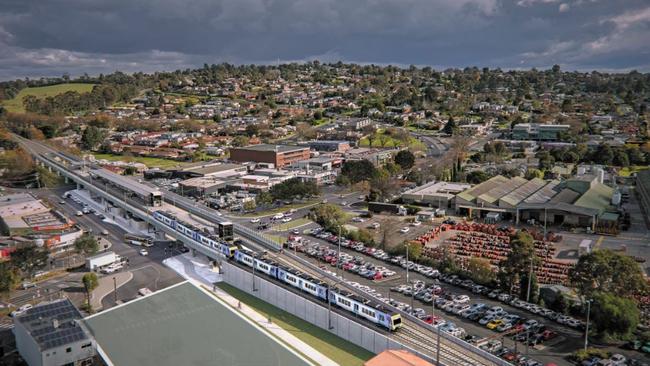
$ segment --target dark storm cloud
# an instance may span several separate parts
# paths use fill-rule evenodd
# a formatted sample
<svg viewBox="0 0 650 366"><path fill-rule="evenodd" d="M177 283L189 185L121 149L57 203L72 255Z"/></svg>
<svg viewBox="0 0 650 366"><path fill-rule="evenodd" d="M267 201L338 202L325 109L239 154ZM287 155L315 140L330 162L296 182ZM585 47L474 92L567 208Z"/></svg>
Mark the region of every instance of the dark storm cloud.
<svg viewBox="0 0 650 366"><path fill-rule="evenodd" d="M317 59L321 60L447 66L484 66L508 68L547 67L557 62L567 69L650 69L650 55L646 49L650 41L650 4L643 0L271 0L4 0L0 9L0 79L29 76L110 72L118 69L128 71L172 69L226 61L236 63L261 63Z"/></svg>

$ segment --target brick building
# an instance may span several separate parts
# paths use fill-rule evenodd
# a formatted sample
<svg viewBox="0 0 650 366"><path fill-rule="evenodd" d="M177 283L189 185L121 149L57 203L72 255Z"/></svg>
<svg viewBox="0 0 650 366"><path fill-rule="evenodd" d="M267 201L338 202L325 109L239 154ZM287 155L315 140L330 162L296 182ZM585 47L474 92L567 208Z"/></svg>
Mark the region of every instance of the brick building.
<svg viewBox="0 0 650 366"><path fill-rule="evenodd" d="M294 146L286 145L278 145L262 144L260 145L254 145L243 147L230 149L230 159L234 162L251 162L273 164L273 167L280 168L301 160L310 159L310 151L309 147Z"/></svg>

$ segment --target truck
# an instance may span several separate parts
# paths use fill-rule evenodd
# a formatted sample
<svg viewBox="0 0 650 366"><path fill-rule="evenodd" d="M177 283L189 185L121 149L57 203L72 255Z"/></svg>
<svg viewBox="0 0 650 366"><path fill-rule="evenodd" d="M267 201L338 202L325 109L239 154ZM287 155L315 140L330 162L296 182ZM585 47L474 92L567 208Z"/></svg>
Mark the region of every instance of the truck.
<svg viewBox="0 0 650 366"><path fill-rule="evenodd" d="M116 253L112 251L101 253L91 257L86 258L86 268L91 271L99 270L102 267L107 266L120 261L121 259Z"/></svg>
<svg viewBox="0 0 650 366"><path fill-rule="evenodd" d="M407 210L404 206L397 204L386 203L378 202L368 202L368 211L375 213L380 213L387 212L403 216L407 214Z"/></svg>

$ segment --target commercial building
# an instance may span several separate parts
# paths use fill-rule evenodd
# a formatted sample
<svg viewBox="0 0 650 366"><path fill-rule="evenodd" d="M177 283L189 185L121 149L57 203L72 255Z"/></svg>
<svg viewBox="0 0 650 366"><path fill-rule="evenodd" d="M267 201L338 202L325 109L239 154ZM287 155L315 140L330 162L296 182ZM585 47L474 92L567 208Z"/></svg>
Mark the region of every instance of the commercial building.
<svg viewBox="0 0 650 366"><path fill-rule="evenodd" d="M225 188L227 184L226 181L222 180L218 178L209 176L210 177L201 177L191 178L180 182L179 185L181 195L187 196L204 197Z"/></svg>
<svg viewBox="0 0 650 366"><path fill-rule="evenodd" d="M489 217L494 220L503 219L512 220L518 223L523 220L545 221L550 224L589 227L594 230L599 226L611 226L618 220L617 208L612 203L614 189L600 182L598 176L584 176L560 182L556 180L546 181L536 178L529 181L521 177L507 178L499 175L458 194L455 199L455 208L458 213L476 217Z"/></svg>
<svg viewBox="0 0 650 366"><path fill-rule="evenodd" d="M349 161L364 160L368 160L374 165L379 167L392 160L394 154L400 150L394 149L385 149L363 148L354 148L345 152L343 155L344 160Z"/></svg>
<svg viewBox="0 0 650 366"><path fill-rule="evenodd" d="M315 141L310 141L306 143L312 150L323 152L344 152L351 149L350 142L341 140L313 140Z"/></svg>
<svg viewBox="0 0 650 366"><path fill-rule="evenodd" d="M92 365L95 354L92 337L87 333L81 323L82 316L72 303L67 299L52 302L40 304L18 316L14 317L14 334L18 351L29 366L51 366L72 365L77 366Z"/></svg>
<svg viewBox="0 0 650 366"><path fill-rule="evenodd" d="M208 293L189 282L183 282L125 304L85 318L85 323L96 339L98 353L105 363L111 365L173 366L184 365L222 365L306 366L310 364L273 337L268 335L244 317L237 314L235 310L215 299Z"/></svg>
<svg viewBox="0 0 650 366"><path fill-rule="evenodd" d="M230 148L230 160L241 163L246 162L267 163L271 168L281 168L298 161L310 158L310 147L283 145L278 145L262 144L260 145L253 145L245 147L235 148Z"/></svg>
<svg viewBox="0 0 650 366"><path fill-rule="evenodd" d="M525 123L515 125L512 129L512 138L515 140L538 140L549 141L558 140L559 134L562 132L568 131L570 127L569 125L555 125L547 124Z"/></svg>
<svg viewBox="0 0 650 366"><path fill-rule="evenodd" d="M415 203L432 206L438 208L453 208L455 198L457 194L470 188L471 184L445 182L441 181L436 182L434 181L407 191L401 197L403 202L408 203Z"/></svg>
<svg viewBox="0 0 650 366"><path fill-rule="evenodd" d="M16 238L22 238L16 243L33 244L46 247L50 252L55 253L61 252L71 248L75 240L83 234L82 230L71 220L66 217L63 213L49 208L40 200L30 194L22 193L18 194L12 194L0 197L0 226L4 234ZM8 251L14 250L9 245Z"/></svg>

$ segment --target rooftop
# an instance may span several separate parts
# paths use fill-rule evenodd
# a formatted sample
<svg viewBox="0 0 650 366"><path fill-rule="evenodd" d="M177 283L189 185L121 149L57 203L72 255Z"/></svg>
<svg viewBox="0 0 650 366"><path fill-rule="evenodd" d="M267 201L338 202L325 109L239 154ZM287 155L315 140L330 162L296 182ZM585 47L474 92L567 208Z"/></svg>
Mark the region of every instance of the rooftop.
<svg viewBox="0 0 650 366"><path fill-rule="evenodd" d="M438 194L448 196L452 196L453 194L461 192L471 187L472 186L469 184L448 182L440 181L428 183L405 192L405 194L414 195L429 195Z"/></svg>
<svg viewBox="0 0 650 366"><path fill-rule="evenodd" d="M384 351L368 361L364 363L364 366L432 366L434 365L409 352L404 350L389 350Z"/></svg>
<svg viewBox="0 0 650 366"><path fill-rule="evenodd" d="M280 152L284 153L288 152L304 150L309 150L309 147L302 146L284 145L261 144L257 145L251 145L243 147L237 148L232 149L249 150L257 151L274 152Z"/></svg>
<svg viewBox="0 0 650 366"><path fill-rule="evenodd" d="M85 323L93 334L103 354L115 365L165 366L218 364L225 365L303 366L309 364L229 308L189 282L184 282L150 295L86 318Z"/></svg>
<svg viewBox="0 0 650 366"><path fill-rule="evenodd" d="M105 169L94 169L90 171L94 175L104 179L110 182L115 185L125 188L141 196L149 196L150 194L154 194L161 195L161 192L156 188L145 185L138 182L130 178L120 175L116 174Z"/></svg>
<svg viewBox="0 0 650 366"><path fill-rule="evenodd" d="M28 310L22 315L15 318L14 321L21 324L34 339L42 351L89 338L76 320L81 320L82 316L76 308L68 299L64 299L53 302L36 306Z"/></svg>
<svg viewBox="0 0 650 366"><path fill-rule="evenodd" d="M240 164L222 163L216 164L209 164L197 165L190 167L182 169L183 171L196 173L204 175L208 175L215 174L223 172L232 171L230 170L240 169L246 172L246 166Z"/></svg>

